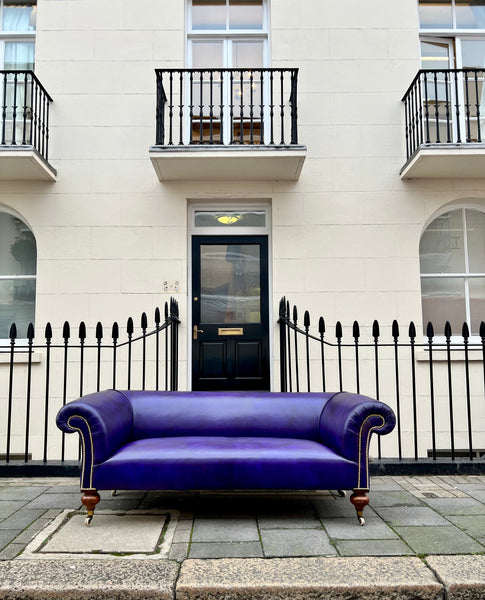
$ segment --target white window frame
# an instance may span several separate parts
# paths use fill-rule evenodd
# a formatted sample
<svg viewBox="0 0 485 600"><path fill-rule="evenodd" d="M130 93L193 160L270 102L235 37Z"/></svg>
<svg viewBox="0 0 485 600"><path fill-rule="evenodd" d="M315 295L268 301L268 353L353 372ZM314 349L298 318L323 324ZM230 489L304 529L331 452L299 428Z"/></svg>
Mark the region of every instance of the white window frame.
<svg viewBox="0 0 485 600"><path fill-rule="evenodd" d="M253 41L257 40L263 42L263 63L262 68L268 68L270 64L270 48L269 0L263 0L263 26L261 30L230 30L226 21L226 30L193 30L192 25L192 0L186 0L186 68L193 68L193 41L215 41L223 43L222 58L223 56L223 65L214 65L215 68L227 69L233 68L232 57L232 42L237 41ZM224 145L228 144L230 139L228 110L225 110L223 129L224 133ZM223 90L224 106L230 106L230 95L229 82L227 80ZM185 85L185 97L189 98L189 82L186 78ZM187 122L184 130L188 133L190 126L189 115L186 115ZM269 107L265 107L265 121L269 119ZM266 81L262 93L268 96L267 83ZM265 130L265 144L269 139L269 132ZM229 0L226 0L226 8L229 4Z"/></svg>
<svg viewBox="0 0 485 600"><path fill-rule="evenodd" d="M478 342L480 338L478 334L472 334L471 329L471 320L469 286L469 280L474 278L485 277L485 273L473 272L469 273L469 259L465 211L470 210L480 212L485 214L485 207L480 205L469 203L461 203L454 205L444 207L430 218L423 229L420 238L434 221L444 214L457 211L461 211L462 215L462 223L464 227L463 235L464 247L465 272L461 273L422 273L420 269L420 282L424 279L447 279L460 277L464 279L465 301L465 319L468 325L470 332L470 341ZM451 339L454 343L463 341L460 328L460 332L452 330L452 335ZM434 341L441 343L445 341L444 331L435 331ZM423 332L426 337L426 324L423 320ZM421 296L421 304L422 302L422 290L420 290ZM434 327L436 325L431 321Z"/></svg>
<svg viewBox="0 0 485 600"><path fill-rule="evenodd" d="M34 62L35 60L35 50L36 30L23 32L21 31L3 31L3 16L4 0L0 0L0 68L4 70L5 44L7 42L27 42L34 43Z"/></svg>
<svg viewBox="0 0 485 600"><path fill-rule="evenodd" d="M36 282L34 303L34 318L32 322L35 328L35 318L37 299L37 274L33 275L0 275L0 281L11 280L33 280ZM0 212L8 214L22 222L27 227L34 237L36 241L36 264L37 262L37 241L32 228L28 223L23 216L6 206L0 205ZM0 338L0 353L4 351L11 346L10 338ZM15 346L22 346L27 345L28 339L26 338L16 338Z"/></svg>

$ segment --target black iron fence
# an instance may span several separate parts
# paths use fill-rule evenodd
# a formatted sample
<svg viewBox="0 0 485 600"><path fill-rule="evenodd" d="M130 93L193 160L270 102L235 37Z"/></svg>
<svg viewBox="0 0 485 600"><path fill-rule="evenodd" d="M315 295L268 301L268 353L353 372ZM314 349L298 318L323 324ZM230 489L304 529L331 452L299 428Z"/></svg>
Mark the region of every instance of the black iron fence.
<svg viewBox="0 0 485 600"><path fill-rule="evenodd" d="M214 145L229 145L240 144L279 146L298 144L297 113L297 91L298 69L255 69L165 69L156 69L157 84L156 145L184 145L191 144Z"/></svg>
<svg viewBox="0 0 485 600"><path fill-rule="evenodd" d="M52 99L35 75L33 71L0 70L1 131L1 146L33 146L46 161L48 160L49 140L49 109Z"/></svg>
<svg viewBox="0 0 485 600"><path fill-rule="evenodd" d="M420 70L409 87L402 100L405 105L406 148L408 159L424 144L482 143L485 132L485 69L466 69Z"/></svg>
<svg viewBox="0 0 485 600"><path fill-rule="evenodd" d="M290 308L289 302L283 297L279 309L280 345L280 384L283 391L305 392L346 390L364 394L385 402L394 409L397 419L396 431L384 440L378 440L377 458L410 458L416 461L422 458L447 458L453 460L464 457L470 460L485 457L485 323L481 322L479 340L471 339L466 322L458 336L453 335L450 325L446 322L445 331L435 334L432 324L428 323L423 341L419 342L415 325L412 321L404 332L395 320L383 335L377 320L363 334L357 320L348 331L339 321L331 332L322 316L312 329L310 314L306 310L300 323L297 307Z"/></svg>
<svg viewBox="0 0 485 600"><path fill-rule="evenodd" d="M45 326L45 341L38 343L31 323L28 328L27 340L18 340L15 323L10 327L10 348L0 355L0 381L5 392L0 421L0 460L8 463L12 460L59 460L64 461L66 457L66 445L65 434L59 432L53 425L57 410L67 402L85 394L107 388L130 389L162 389L174 391L178 389L178 334L179 314L178 303L173 299L165 303L163 319L158 308L154 312L154 323L149 326L146 313L142 313L138 331L131 316L127 321L124 333L115 321L108 333L98 321L91 343L85 323L81 322L75 335L71 330L69 322L64 323L61 342L55 342L51 323Z"/></svg>

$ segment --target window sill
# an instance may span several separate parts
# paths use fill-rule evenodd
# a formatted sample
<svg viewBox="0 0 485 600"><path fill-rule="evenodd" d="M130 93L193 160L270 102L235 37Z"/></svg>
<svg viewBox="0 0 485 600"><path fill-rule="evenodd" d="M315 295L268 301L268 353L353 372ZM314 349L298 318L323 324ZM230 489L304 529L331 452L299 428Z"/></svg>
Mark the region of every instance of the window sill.
<svg viewBox="0 0 485 600"><path fill-rule="evenodd" d="M25 350L20 350L17 348L14 353L14 364L28 364L29 358L27 347ZM0 365L10 365L10 349L6 347L0 347ZM38 364L42 362L43 358L43 354L41 352L35 351L32 354L32 364Z"/></svg>
<svg viewBox="0 0 485 600"><path fill-rule="evenodd" d="M434 362L448 362L447 351L441 347L442 348L433 348L432 357ZM481 347L471 350L469 347L468 358L468 362L483 362L483 356ZM450 362L465 362L464 350L455 348L451 350ZM430 358L429 350L421 350L416 353L416 360L419 362L429 362Z"/></svg>

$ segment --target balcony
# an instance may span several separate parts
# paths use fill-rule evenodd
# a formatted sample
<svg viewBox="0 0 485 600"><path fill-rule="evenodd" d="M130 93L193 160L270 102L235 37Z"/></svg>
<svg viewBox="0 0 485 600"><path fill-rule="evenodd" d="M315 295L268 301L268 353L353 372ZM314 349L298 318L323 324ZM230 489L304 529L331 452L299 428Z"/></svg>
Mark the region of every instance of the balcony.
<svg viewBox="0 0 485 600"><path fill-rule="evenodd" d="M0 132L0 180L37 180L54 181L56 177L56 170L48 163L49 127L49 107L52 99L32 71L22 71L0 70L0 103L1 109Z"/></svg>
<svg viewBox="0 0 485 600"><path fill-rule="evenodd" d="M150 158L160 180L298 180L306 154L306 148L298 143L297 110L297 87L298 69L205 69L157 70L156 144L150 148Z"/></svg>
<svg viewBox="0 0 485 600"><path fill-rule="evenodd" d="M402 179L423 178L485 178L485 69L462 69L432 70L420 70L402 99L405 106L406 146L407 160L400 173Z"/></svg>

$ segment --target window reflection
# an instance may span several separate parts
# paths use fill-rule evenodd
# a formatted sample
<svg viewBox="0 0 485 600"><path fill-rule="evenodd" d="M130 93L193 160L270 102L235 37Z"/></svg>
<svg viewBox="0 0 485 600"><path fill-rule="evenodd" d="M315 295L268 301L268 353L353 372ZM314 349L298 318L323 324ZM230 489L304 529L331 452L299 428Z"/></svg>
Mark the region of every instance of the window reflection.
<svg viewBox="0 0 485 600"><path fill-rule="evenodd" d="M201 323L260 323L261 319L260 294L260 247L256 244L219 244L215 245L201 245L201 282L200 317Z"/></svg>

